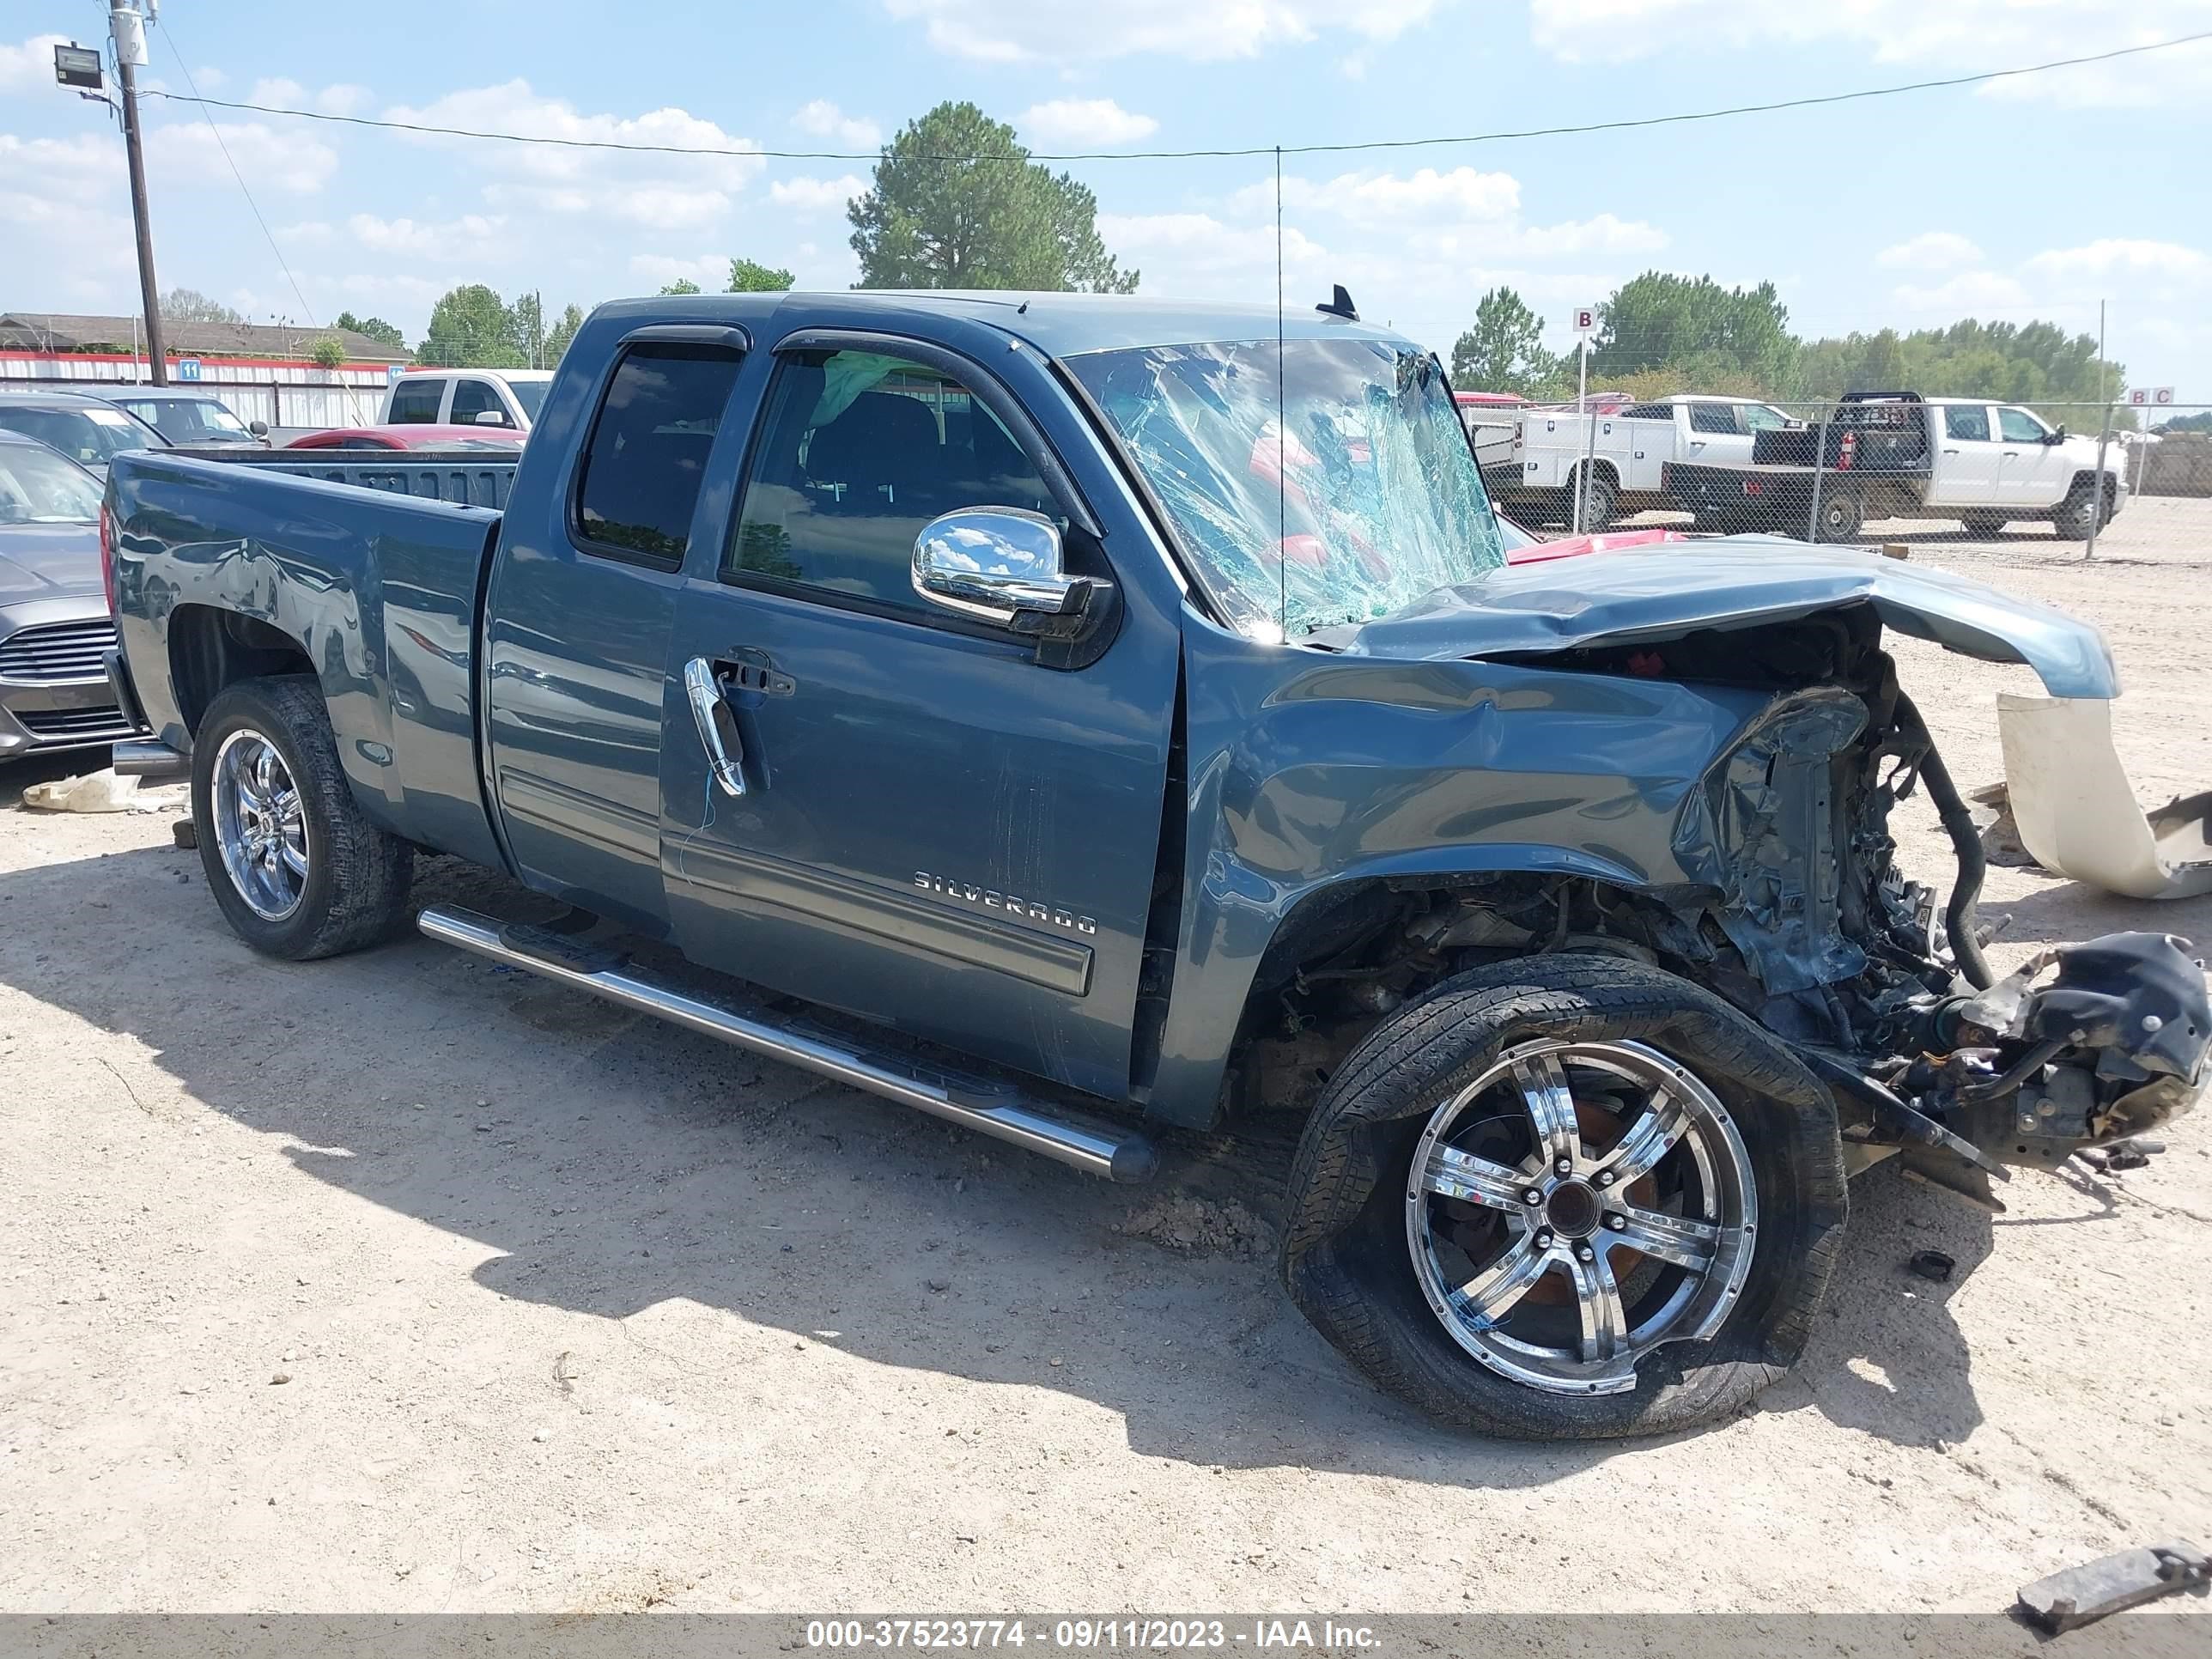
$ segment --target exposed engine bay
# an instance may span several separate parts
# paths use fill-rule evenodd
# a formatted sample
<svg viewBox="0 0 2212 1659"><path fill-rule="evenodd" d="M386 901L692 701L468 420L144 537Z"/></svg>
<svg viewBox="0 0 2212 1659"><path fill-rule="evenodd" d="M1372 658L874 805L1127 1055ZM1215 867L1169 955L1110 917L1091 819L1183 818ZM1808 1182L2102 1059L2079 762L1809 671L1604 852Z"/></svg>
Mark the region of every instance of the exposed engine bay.
<svg viewBox="0 0 2212 1659"><path fill-rule="evenodd" d="M1976 828L1918 711L1902 690L1872 610L1856 605L1793 621L1629 646L1598 646L1522 659L1545 667L1771 691L1772 698L1689 793L1674 817L1674 852L1690 884L1633 890L1573 876L1471 875L1442 890L1430 878L1350 896L1270 952L1280 1026L1255 1032L1240 1080L1255 1105L1302 1107L1362 1027L1450 973L1511 957L1563 951L1628 955L1705 987L1789 1042L1833 1095L1848 1151L1857 1168L1894 1154L1919 1176L1993 1210L2009 1164L2053 1167L2081 1149L2142 1135L2187 1108L2197 1095L2212 1032L2202 962L2185 939L2128 933L2045 951L2001 981L1985 962L1975 914L1984 866ZM1954 847L1959 871L1947 901L1901 872L1889 820L1898 804L1923 788Z"/></svg>

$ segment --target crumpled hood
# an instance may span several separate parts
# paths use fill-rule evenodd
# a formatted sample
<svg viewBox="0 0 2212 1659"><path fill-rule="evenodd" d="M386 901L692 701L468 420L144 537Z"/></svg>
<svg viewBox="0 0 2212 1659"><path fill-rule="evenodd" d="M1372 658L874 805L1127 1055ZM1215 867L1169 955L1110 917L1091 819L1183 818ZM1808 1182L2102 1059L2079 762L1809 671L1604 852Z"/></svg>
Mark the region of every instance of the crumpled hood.
<svg viewBox="0 0 2212 1659"><path fill-rule="evenodd" d="M102 591L97 528L91 525L0 525L0 606L34 599L51 599L97 594Z"/></svg>
<svg viewBox="0 0 2212 1659"><path fill-rule="evenodd" d="M1328 638L1349 654L1401 659L1485 658L1674 637L1697 628L1729 629L1799 617L1854 602L1871 603L1887 628L1984 660L2024 664L2033 670L2053 697L2110 699L2119 693L2116 670L2103 636L2094 627L2039 604L2016 599L1975 580L1881 556L1827 550L1780 538L1745 537L1622 550L1593 556L1503 567L1471 583L1437 591L1400 612Z"/></svg>

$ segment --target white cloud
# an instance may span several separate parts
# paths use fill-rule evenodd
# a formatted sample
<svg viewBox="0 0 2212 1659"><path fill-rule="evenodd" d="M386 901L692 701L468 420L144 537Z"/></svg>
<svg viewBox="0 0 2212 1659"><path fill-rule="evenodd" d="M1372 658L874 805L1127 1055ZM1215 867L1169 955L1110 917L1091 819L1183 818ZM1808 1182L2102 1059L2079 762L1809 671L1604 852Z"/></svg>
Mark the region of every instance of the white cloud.
<svg viewBox="0 0 2212 1659"><path fill-rule="evenodd" d="M1967 238L1953 232L1936 231L1923 234L1880 251L1875 262L1882 268L1939 271L1981 264L1984 257L1980 249Z"/></svg>
<svg viewBox="0 0 2212 1659"><path fill-rule="evenodd" d="M1201 61L1250 57L1272 46L1309 41L1330 30L1376 40L1390 40L1457 0L1120 0L1115 4L1073 3L1072 0L883 0L886 10L896 21L922 22L931 46L954 55L988 62L1012 63L1039 58L1079 63L1139 53L1158 53Z"/></svg>
<svg viewBox="0 0 2212 1659"><path fill-rule="evenodd" d="M228 82L228 76L220 68L212 64L202 64L192 70L192 82L202 92L213 93L220 90Z"/></svg>
<svg viewBox="0 0 2212 1659"><path fill-rule="evenodd" d="M854 174L846 174L830 179L804 176L771 182L769 193L773 203L804 213L817 213L832 210L842 210L848 201L867 190L867 181Z"/></svg>
<svg viewBox="0 0 2212 1659"><path fill-rule="evenodd" d="M2014 0L1855 0L1838 5L1775 4L1770 0L1529 0L1530 33L1535 46L1570 62L1621 62L1672 51L1709 54L1714 48L1837 44L1859 48L1872 63L1940 71L2010 68L2174 38L2203 27L2207 14L2203 0L2069 0L2065 4ZM2212 88L2212 41L2110 63L1990 82L1981 89L1990 97L2043 100L2074 106L2134 105L2202 96Z"/></svg>
<svg viewBox="0 0 2212 1659"><path fill-rule="evenodd" d="M1133 265L1146 271L1145 287L1150 291L1193 297L1250 300L1273 291L1275 254L1273 224L1233 225L1203 212L1171 212L1146 215L1099 214L1097 225L1107 246L1125 267ZM1286 275L1316 271L1327 252L1295 227L1285 228L1283 252Z"/></svg>
<svg viewBox="0 0 2212 1659"><path fill-rule="evenodd" d="M455 91L421 106L397 106L385 112L388 119L574 141L667 146L683 149L757 152L759 143L672 106L633 117L580 112L565 100L540 96L521 78L501 84ZM609 187L653 178L734 193L759 172L763 163L756 155L669 155L533 144L489 144L431 135L407 135L409 142L464 154L471 170Z"/></svg>
<svg viewBox="0 0 2212 1659"><path fill-rule="evenodd" d="M287 226L277 226L272 233L280 245L286 246L318 246L326 245L335 238L337 233L333 225L323 221L307 221Z"/></svg>
<svg viewBox="0 0 2212 1659"><path fill-rule="evenodd" d="M2198 279L2212 275L2212 255L2179 244L2141 239L2101 239L2081 246L2039 252L2027 262L2027 270L2057 282L2070 283L2097 279Z"/></svg>
<svg viewBox="0 0 2212 1659"><path fill-rule="evenodd" d="M1014 127L1031 143L1047 149L1103 148L1132 144L1157 132L1159 123L1152 117L1127 111L1111 98L1084 100L1057 100L1032 106L1015 118Z"/></svg>
<svg viewBox="0 0 2212 1659"><path fill-rule="evenodd" d="M881 128L871 119L847 116L834 101L817 99L802 106L793 118L791 125L800 131L834 140L842 149L856 150L878 149L881 142Z"/></svg>
<svg viewBox="0 0 2212 1659"><path fill-rule="evenodd" d="M375 253L414 258L428 255L447 259L489 251L501 240L506 220L497 216L468 215L450 222L419 222L405 217L388 220L366 213L356 213L347 219L346 227L358 244Z"/></svg>
<svg viewBox="0 0 2212 1659"><path fill-rule="evenodd" d="M1893 291L1897 302L1909 311L1943 313L1953 318L1973 314L2028 309L2034 304L2026 287L2013 277L1990 271L1963 272L1932 287L1903 283Z"/></svg>
<svg viewBox="0 0 2212 1659"><path fill-rule="evenodd" d="M252 189L305 195L318 192L334 173L339 160L335 150L320 142L259 122L210 124L204 119L190 118L148 128L146 143L149 170L166 189L210 187L234 192L234 165Z"/></svg>
<svg viewBox="0 0 2212 1659"><path fill-rule="evenodd" d="M1540 258L1597 253L1613 254L1654 252L1668 246L1668 234L1645 221L1624 221L1608 211L1583 221L1570 221L1552 226L1518 227L1492 239L1492 254Z"/></svg>
<svg viewBox="0 0 2212 1659"><path fill-rule="evenodd" d="M1282 198L1286 210L1329 212L1363 228L1395 223L1504 219L1518 210L1521 186L1510 173L1483 172L1464 166L1443 172L1425 167L1409 175L1370 170L1343 173L1320 182L1292 175L1282 179ZM1272 180L1262 180L1236 192L1231 204L1240 213L1273 216L1276 190Z"/></svg>
<svg viewBox="0 0 2212 1659"><path fill-rule="evenodd" d="M325 113L345 115L358 113L374 101L368 88L349 83L336 83L312 92L294 79L277 77L256 80L244 101L262 106L290 108L309 108ZM203 70L199 84L209 87Z"/></svg>
<svg viewBox="0 0 2212 1659"><path fill-rule="evenodd" d="M67 36L50 33L33 35L19 46L0 45L0 92L14 92L54 88L52 53L54 46L68 43Z"/></svg>
<svg viewBox="0 0 2212 1659"><path fill-rule="evenodd" d="M726 286L732 261L730 255L720 253L690 258L642 253L631 255L627 263L628 270L648 288L665 287L679 280L691 281L708 292L719 292Z"/></svg>

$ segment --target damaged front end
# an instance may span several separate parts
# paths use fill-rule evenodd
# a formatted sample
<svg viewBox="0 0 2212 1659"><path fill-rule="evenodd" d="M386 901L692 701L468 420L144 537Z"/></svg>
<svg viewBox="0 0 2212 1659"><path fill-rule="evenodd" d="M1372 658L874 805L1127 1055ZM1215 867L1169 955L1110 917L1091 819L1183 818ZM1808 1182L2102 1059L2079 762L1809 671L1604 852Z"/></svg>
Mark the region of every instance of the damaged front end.
<svg viewBox="0 0 2212 1659"><path fill-rule="evenodd" d="M1778 658L1818 638L1832 678L1781 693L1711 769L1677 823L1674 850L1683 868L1722 896L1699 920L1733 947L1714 954L1707 981L1793 1044L1832 1087L1858 1166L1895 1154L1920 1177L1999 1211L1992 1186L2011 1164L2053 1168L2077 1151L2143 1134L2188 1108L2197 1093L2212 1034L2203 967L2184 939L2127 933L2045 951L1999 982L1983 957L1974 912L1984 867L1976 830L1927 729L1869 628L1841 617L1808 621L1762 642ZM1924 787L1958 856L1958 878L1940 916L1933 893L1899 872L1888 820L1898 802ZM1693 671L1718 641L1690 640L1674 648L1666 672ZM1759 641L1736 635L1729 648L1757 658Z"/></svg>

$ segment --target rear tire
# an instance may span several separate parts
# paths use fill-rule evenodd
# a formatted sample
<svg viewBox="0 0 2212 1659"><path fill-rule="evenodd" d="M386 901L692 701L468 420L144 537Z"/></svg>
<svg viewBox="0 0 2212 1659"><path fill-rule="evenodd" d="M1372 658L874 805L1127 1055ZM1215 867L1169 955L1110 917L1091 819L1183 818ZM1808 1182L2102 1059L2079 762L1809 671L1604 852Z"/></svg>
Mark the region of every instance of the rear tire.
<svg viewBox="0 0 2212 1659"><path fill-rule="evenodd" d="M1589 477L1582 534L1599 533L1613 522L1617 508L1618 492L1615 484L1605 475L1594 472ZM1580 486L1578 483L1568 491L1566 520L1571 529Z"/></svg>
<svg viewBox="0 0 2212 1659"><path fill-rule="evenodd" d="M405 925L413 848L368 821L345 779L319 686L311 676L288 676L240 681L215 698L194 735L191 799L198 847L210 890L233 930L257 952L283 959L304 961L356 950L392 937Z"/></svg>
<svg viewBox="0 0 2212 1659"><path fill-rule="evenodd" d="M2000 537L2011 521L2010 515L1999 513L1968 513L1960 514L1961 526L1966 535L1975 539L1993 539Z"/></svg>
<svg viewBox="0 0 2212 1659"><path fill-rule="evenodd" d="M1559 956L1497 964L1453 979L1377 1026L1330 1079L1294 1158L1280 1266L1291 1297L1329 1340L1380 1386L1453 1426L1494 1436L1532 1439L1603 1438L1688 1429L1733 1414L1789 1370L1807 1340L1841 1243L1847 1198L1833 1104L1825 1089L1776 1039L1707 992L1640 962ZM1521 1238L1455 1293L1421 1264L1408 1215L1459 1199L1413 1176L1416 1154L1435 1160L1444 1109L1464 1109L1509 1050L1527 1054L1531 1039L1648 1057L1705 1103L1714 1148L1696 1168L1747 1168L1753 1196L1732 1231L1717 1206L1711 1271L1691 1291L1688 1264L1671 1289L1667 1266L1633 1288L1657 1257L1629 1255L1616 1281L1606 1231L1589 1232L1586 1242L1604 1252L1617 1363L1604 1392L1575 1380L1575 1358L1516 1359L1515 1321L1559 1318L1560 1277L1591 1348L1583 1269L1557 1255L1503 1312L1465 1294L1493 1279L1516 1248L1553 1248L1512 1212L1522 1182L1569 1188L1583 1177L1553 1182L1540 1144L1512 1170L1503 1197L1481 1200L1457 1226L1489 1225ZM1641 1108L1615 1106L1626 1127L1609 1150L1588 1151L1587 1086L1574 1085L1576 1159L1595 1170L1575 1198L1586 1200L1644 1122L1659 1121L1659 1091ZM1607 1193L1639 1206L1652 1202L1627 1179ZM1690 1156L1687 1129L1656 1158ZM1477 1133L1503 1119L1482 1115L1468 1121ZM1529 1216L1553 1217L1556 1197Z"/></svg>
<svg viewBox="0 0 2212 1659"><path fill-rule="evenodd" d="M1817 510L1818 537L1820 541L1832 543L1854 541L1859 537L1863 523L1863 506L1856 493L1846 490L1821 495Z"/></svg>

